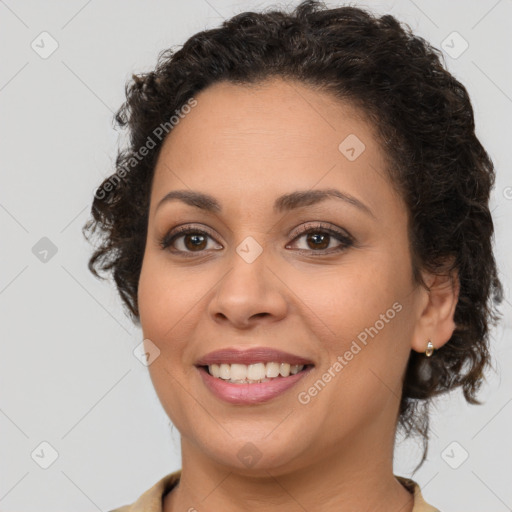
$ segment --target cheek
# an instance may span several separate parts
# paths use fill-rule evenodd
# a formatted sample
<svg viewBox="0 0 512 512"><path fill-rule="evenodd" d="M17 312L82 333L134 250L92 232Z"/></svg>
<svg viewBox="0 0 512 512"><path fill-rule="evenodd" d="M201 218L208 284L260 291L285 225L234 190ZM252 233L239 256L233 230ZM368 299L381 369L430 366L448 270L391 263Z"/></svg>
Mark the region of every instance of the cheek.
<svg viewBox="0 0 512 512"><path fill-rule="evenodd" d="M367 261L353 262L321 276L303 276L300 284L306 306L300 314L310 319L309 326L323 352L321 380L331 382L326 393L312 408L318 407L318 414L324 404L337 404L339 411L357 411L363 403L366 412L380 410L384 405L394 401L400 393L401 376L410 352L411 310L409 303L410 291L405 262L396 262L392 256L374 254Z"/></svg>
<svg viewBox="0 0 512 512"><path fill-rule="evenodd" d="M154 335L164 328L161 324L166 310L170 310L167 297L163 297L162 292L166 288L165 277L162 273L158 272L158 268L154 263L151 257L146 254L144 258L138 285L138 300L141 326L145 337L153 340Z"/></svg>
<svg viewBox="0 0 512 512"><path fill-rule="evenodd" d="M297 295L304 306L300 314L309 318L315 324L314 331L323 335L323 344L332 351L344 351L346 344L377 322L381 328L381 315L385 315L386 320L397 312L391 308L403 295L404 285L384 260L375 258L373 262L369 259L359 263L347 261L346 265L334 267L322 272L298 273L291 281L297 283ZM387 331L390 323L385 325ZM390 314L386 314L391 309Z"/></svg>
<svg viewBox="0 0 512 512"><path fill-rule="evenodd" d="M161 261L161 257L148 254L144 259L138 286L138 300L141 324L145 336L149 338L153 337L162 344L172 339L179 331L184 329L187 324L187 318L195 316L194 308L199 308L203 296L207 288L207 283L200 279L196 279L189 273L177 272Z"/></svg>
<svg viewBox="0 0 512 512"><path fill-rule="evenodd" d="M162 262L158 255L146 254L144 259L138 286L138 300L141 325L144 339L148 339L158 347L160 354L147 368L156 393L164 409L171 420L179 429L186 429L186 417L191 414L188 408L186 397L182 391L184 384L184 366L181 362L184 358L186 347L187 320L192 313L191 304L197 303L197 286L178 279L178 274L170 272Z"/></svg>

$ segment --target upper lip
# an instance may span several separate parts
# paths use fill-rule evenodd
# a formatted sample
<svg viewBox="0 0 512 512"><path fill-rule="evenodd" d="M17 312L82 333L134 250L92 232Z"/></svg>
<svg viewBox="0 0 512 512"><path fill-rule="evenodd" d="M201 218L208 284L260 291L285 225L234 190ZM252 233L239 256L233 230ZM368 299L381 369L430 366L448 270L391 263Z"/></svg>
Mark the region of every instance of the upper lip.
<svg viewBox="0 0 512 512"><path fill-rule="evenodd" d="M221 363L231 364L235 363L248 365L263 362L263 363L272 362L282 362L294 365L308 365L313 364L312 361L300 356L286 352L267 347L254 347L256 348L242 349L227 348L216 350L205 355L196 362L196 366L206 366L214 364L223 364Z"/></svg>

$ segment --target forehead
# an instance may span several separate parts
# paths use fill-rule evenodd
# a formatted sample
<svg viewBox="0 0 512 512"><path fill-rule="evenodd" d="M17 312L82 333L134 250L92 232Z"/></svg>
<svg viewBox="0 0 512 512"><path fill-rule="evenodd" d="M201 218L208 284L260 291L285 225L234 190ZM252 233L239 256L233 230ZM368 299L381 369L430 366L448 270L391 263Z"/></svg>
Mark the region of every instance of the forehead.
<svg viewBox="0 0 512 512"><path fill-rule="evenodd" d="M152 194L152 206L172 189L186 189L201 190L215 195L221 200L238 200L240 207L250 197L258 197L260 206L263 198L268 197L268 204L273 206L274 198L295 189L339 187L355 196L365 194L367 204L376 203L377 198L393 200L394 191L385 171L387 163L374 131L361 112L350 104L297 82L275 79L257 85L243 86L225 82L217 83L200 92L196 97L197 105L181 119L165 140L156 166Z"/></svg>
<svg viewBox="0 0 512 512"><path fill-rule="evenodd" d="M178 144L185 149L198 149L197 142L209 150L214 150L219 142L223 142L223 153L228 149L231 157L249 149L264 149L259 155L263 158L317 157L320 150L338 150L338 145L350 133L371 146L376 146L376 140L370 124L365 121L364 114L347 100L343 102L324 91L314 90L303 84L275 78L262 83L242 85L225 82L216 83L196 95L197 104L171 132L164 144L168 148Z"/></svg>

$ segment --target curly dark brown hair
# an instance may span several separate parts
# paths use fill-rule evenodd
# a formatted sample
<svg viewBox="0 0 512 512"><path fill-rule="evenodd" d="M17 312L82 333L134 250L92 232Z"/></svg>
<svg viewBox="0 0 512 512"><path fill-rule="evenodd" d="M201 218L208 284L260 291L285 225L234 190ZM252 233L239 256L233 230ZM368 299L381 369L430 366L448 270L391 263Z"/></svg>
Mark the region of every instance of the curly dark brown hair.
<svg viewBox="0 0 512 512"><path fill-rule="evenodd" d="M404 376L398 423L407 436L418 433L423 439L424 454L416 470L423 464L428 451L429 405L433 397L461 387L466 400L474 405L487 367L492 367L489 349L490 328L498 321L502 292L492 248L493 224L488 204L495 177L493 163L476 136L472 106L466 88L445 69L442 53L422 38L414 35L409 26L388 15L379 17L363 9L350 6L328 9L322 2L304 1L291 12L268 9L262 13L245 12L228 19L218 28L203 31L191 36L179 50L167 49L160 54L154 71L133 76L126 86L126 100L114 117L119 127L128 130L129 144L117 154L115 172L97 188L91 210L92 218L82 228L87 240L98 231L100 242L89 261L89 269L99 278L98 270L112 275L125 306L134 323L140 323L137 300L138 283L145 249L150 191L156 162L165 136L182 115L182 111L195 94L216 82L227 81L236 84L255 84L274 77L295 80L355 104L377 130L380 142L389 160L389 177L406 202L409 215L409 232L415 280L422 285L420 269L440 274L456 270L461 287L454 317L456 328L450 340L430 358L412 350Z"/></svg>

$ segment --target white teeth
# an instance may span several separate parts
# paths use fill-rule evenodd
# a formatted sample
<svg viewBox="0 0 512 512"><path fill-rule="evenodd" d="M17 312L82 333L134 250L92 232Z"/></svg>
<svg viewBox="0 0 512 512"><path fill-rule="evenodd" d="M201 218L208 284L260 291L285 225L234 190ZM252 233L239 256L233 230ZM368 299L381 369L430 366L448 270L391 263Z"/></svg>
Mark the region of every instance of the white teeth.
<svg viewBox="0 0 512 512"><path fill-rule="evenodd" d="M280 375L284 377L288 377L290 374L290 368L291 368L290 364L286 363L281 363L280 366Z"/></svg>
<svg viewBox="0 0 512 512"><path fill-rule="evenodd" d="M228 380L230 379L230 365L226 364L221 364L220 367L220 371L219 376L221 379Z"/></svg>
<svg viewBox="0 0 512 512"><path fill-rule="evenodd" d="M267 382L271 380L271 379L264 378L260 380L249 380L251 379L243 380L239 380L231 379L227 382L233 383L240 384L247 384L258 383Z"/></svg>
<svg viewBox="0 0 512 512"><path fill-rule="evenodd" d="M247 375L247 379L252 380L258 380L262 379L266 377L266 367L264 363L258 363L254 364L248 365Z"/></svg>
<svg viewBox="0 0 512 512"><path fill-rule="evenodd" d="M279 373L279 363L271 362L270 362L266 364L266 377L269 378L273 378L278 377Z"/></svg>
<svg viewBox="0 0 512 512"><path fill-rule="evenodd" d="M290 374L293 375L303 370L304 365L291 365L287 363L268 362L270 363L256 363L248 365L240 364L213 364L208 366L209 373L213 376L234 383L243 383L266 382L274 378L280 377L288 377Z"/></svg>
<svg viewBox="0 0 512 512"><path fill-rule="evenodd" d="M209 366L209 370L211 374L215 377L219 378L220 376L220 366L217 364L213 364Z"/></svg>
<svg viewBox="0 0 512 512"><path fill-rule="evenodd" d="M235 380L244 380L247 378L247 374L248 370L246 365L240 364L231 364L230 367L230 379Z"/></svg>
<svg viewBox="0 0 512 512"><path fill-rule="evenodd" d="M303 367L302 365L291 365L290 370L290 374L295 374L299 372Z"/></svg>

